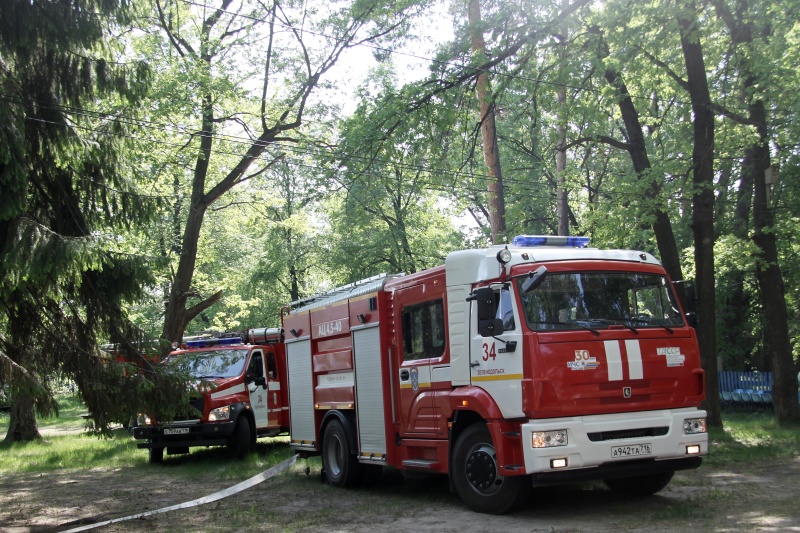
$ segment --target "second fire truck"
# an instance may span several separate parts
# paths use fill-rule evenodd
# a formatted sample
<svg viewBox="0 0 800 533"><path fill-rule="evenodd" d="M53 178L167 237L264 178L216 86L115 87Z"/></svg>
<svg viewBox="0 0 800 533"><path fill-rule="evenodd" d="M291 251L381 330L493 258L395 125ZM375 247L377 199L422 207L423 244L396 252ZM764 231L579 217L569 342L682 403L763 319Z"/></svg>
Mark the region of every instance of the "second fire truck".
<svg viewBox="0 0 800 533"><path fill-rule="evenodd" d="M505 513L523 501L530 487L600 479L617 492L641 495L654 493L667 486L675 471L698 467L707 451L706 413L698 408L706 392L695 333L681 309L672 284L659 262L647 252L590 249L586 238L520 236L510 245L450 253L442 266L414 274L377 276L289 306L284 311L292 447L303 456L321 455L324 477L333 485L349 487L389 466L411 473L449 474L451 485L468 507L479 512Z"/></svg>
<svg viewBox="0 0 800 533"><path fill-rule="evenodd" d="M238 336L202 337L186 340L181 348L170 353L161 363L189 377L194 381L191 403L192 413L188 416L180 416L167 420L159 420L147 414L140 414L133 436L141 442L136 447L149 449L149 462L162 463L165 450L169 454L188 453L190 447L227 445L237 458L243 458L254 448L257 437L275 436L288 431L285 354L281 329L258 328L249 330Z"/></svg>

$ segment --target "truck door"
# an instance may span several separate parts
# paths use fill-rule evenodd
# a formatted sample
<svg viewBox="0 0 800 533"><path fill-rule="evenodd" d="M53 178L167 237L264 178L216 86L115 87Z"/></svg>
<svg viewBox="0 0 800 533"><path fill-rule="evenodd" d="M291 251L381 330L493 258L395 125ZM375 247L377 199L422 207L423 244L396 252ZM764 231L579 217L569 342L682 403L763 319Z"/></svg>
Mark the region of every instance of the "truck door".
<svg viewBox="0 0 800 533"><path fill-rule="evenodd" d="M251 407L255 420L256 428L263 428L268 426L269 413L268 406L268 394L265 367L263 354L261 350L254 350L251 356L250 363L246 372L246 379L249 395Z"/></svg>
<svg viewBox="0 0 800 533"><path fill-rule="evenodd" d="M424 301L425 294L422 286L399 290L396 296L397 322L400 326L394 352L396 389L399 393L396 407L399 417L401 435L431 436L436 433L439 421L434 399L435 392L432 386L431 361L440 359L444 353L446 343L445 328L444 302L442 297Z"/></svg>
<svg viewBox="0 0 800 533"><path fill-rule="evenodd" d="M472 333L470 361L472 384L484 389L491 395L506 418L523 417L522 404L523 352L520 318L509 285L495 287L494 296L494 318L502 321L504 329L491 336L484 337L479 333L477 311L475 301L472 306L471 329Z"/></svg>

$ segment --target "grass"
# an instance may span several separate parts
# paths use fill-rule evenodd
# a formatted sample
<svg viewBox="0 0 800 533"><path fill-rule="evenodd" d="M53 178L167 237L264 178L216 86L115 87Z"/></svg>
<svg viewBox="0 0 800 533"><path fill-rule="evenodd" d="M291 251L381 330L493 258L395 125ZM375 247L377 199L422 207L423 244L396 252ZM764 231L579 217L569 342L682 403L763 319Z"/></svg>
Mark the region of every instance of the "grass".
<svg viewBox="0 0 800 533"><path fill-rule="evenodd" d="M85 424L80 415L86 412L81 402L72 395L59 396L59 416L39 420L40 430L61 430L68 432L60 436L51 431L41 441L24 443L0 443L0 474L16 472L27 473L43 473L59 470L97 468L149 468L146 451L137 449L135 440L123 429L114 430L112 438L100 438L81 431ZM724 430L712 429L710 433L710 453L704 462L717 466L728 464L780 459L800 456L800 427L779 427L771 413L755 412L751 413L723 413ZM222 479L245 479L291 456L291 451L283 439L259 440L257 452L243 461L233 461L223 449L193 449L190 461L184 457L167 457L167 463L182 466L175 469L176 475L190 477L210 474ZM0 413L0 436L6 435L9 419L9 413Z"/></svg>
<svg viewBox="0 0 800 533"><path fill-rule="evenodd" d="M780 427L771 413L763 412L751 412L747 413L723 413L724 430L712 429L709 436L710 452L705 462L712 465L720 465L796 457L800 454L800 427L796 426Z"/></svg>
<svg viewBox="0 0 800 533"><path fill-rule="evenodd" d="M0 468L0 472L43 473L65 469L116 468L129 464L128 452L135 449L135 443L124 437L128 434L123 430L115 430L115 438L111 439L94 437L81 430L86 427L86 422L82 417L86 410L81 401L72 395L58 396L59 416L37 419L39 430L47 435L39 441L7 443L0 440ZM7 432L9 421L9 413L1 413L0 418L0 432L3 436Z"/></svg>
<svg viewBox="0 0 800 533"><path fill-rule="evenodd" d="M81 416L87 412L81 401L72 395L58 396L59 416L38 419L38 428L44 435L40 441L7 443L0 440L0 476L12 473L44 473L62 470L141 468L151 468L146 450L136 449L137 441L123 428L112 430L112 438L99 437L84 431L87 422ZM176 475L187 479L210 474L216 478L236 480L245 479L291 456L291 451L285 444L289 438L260 439L256 452L243 461L235 461L222 449L193 449L190 460L186 460L186 456L166 457L167 466L181 464L181 468L174 469ZM0 413L0 439L5 436L9 423L9 413Z"/></svg>

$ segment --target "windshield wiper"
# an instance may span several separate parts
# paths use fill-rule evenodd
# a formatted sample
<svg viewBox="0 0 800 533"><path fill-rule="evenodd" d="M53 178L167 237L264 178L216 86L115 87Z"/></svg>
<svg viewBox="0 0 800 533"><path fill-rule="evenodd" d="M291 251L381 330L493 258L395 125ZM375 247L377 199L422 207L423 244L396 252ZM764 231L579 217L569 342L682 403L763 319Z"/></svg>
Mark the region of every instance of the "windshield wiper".
<svg viewBox="0 0 800 533"><path fill-rule="evenodd" d="M639 331L631 325L624 323L625 320L631 320L629 319L605 319L591 318L589 319L584 319L588 322L595 322L608 325L621 325L626 328L638 335Z"/></svg>
<svg viewBox="0 0 800 533"><path fill-rule="evenodd" d="M530 321L529 324L555 325L559 325L566 326L575 327L592 332L597 336L601 334L597 329L587 326L583 325L577 322L546 321Z"/></svg>
<svg viewBox="0 0 800 533"><path fill-rule="evenodd" d="M672 335L674 333L673 329L663 324L655 323L649 320L632 318L633 319L628 319L629 321L649 326L661 327L668 331Z"/></svg>

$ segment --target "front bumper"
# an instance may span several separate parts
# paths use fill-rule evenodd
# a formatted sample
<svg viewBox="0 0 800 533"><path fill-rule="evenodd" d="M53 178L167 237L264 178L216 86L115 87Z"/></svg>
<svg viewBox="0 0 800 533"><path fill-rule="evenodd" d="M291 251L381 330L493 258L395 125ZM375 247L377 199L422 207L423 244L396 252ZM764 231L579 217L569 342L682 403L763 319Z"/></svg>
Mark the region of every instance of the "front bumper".
<svg viewBox="0 0 800 533"><path fill-rule="evenodd" d="M708 433L684 434L683 425L685 419L706 417L706 411L689 408L683 409L623 413L552 419L532 420L522 426L521 431L526 473L531 474L535 484L548 484L632 476L695 468L699 466L708 450ZM547 448L533 448L531 444L533 431L552 431L564 429L568 431L568 445ZM649 444L649 454L632 457L613 457L613 449L620 447L634 447L641 444ZM560 460L565 460L567 466L555 467ZM690 448L697 449L699 453L687 453Z"/></svg>
<svg viewBox="0 0 800 533"><path fill-rule="evenodd" d="M234 432L236 421L229 421L209 423L177 423L170 425L138 427L134 428L134 438L147 441L136 444L138 448L192 447L197 446L215 446L227 444L230 437ZM170 431L178 430L187 432L177 434L164 434L165 430Z"/></svg>

